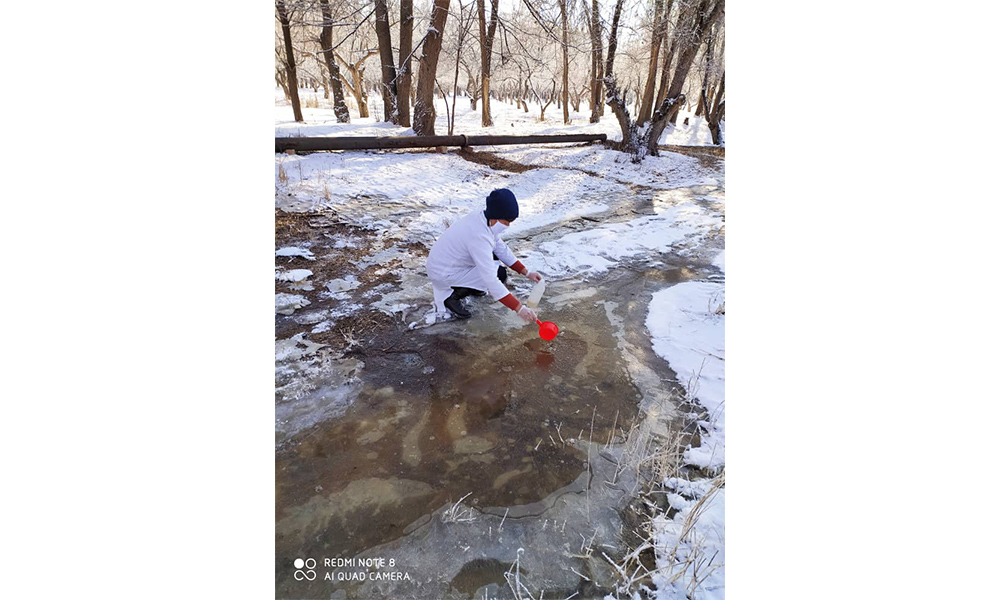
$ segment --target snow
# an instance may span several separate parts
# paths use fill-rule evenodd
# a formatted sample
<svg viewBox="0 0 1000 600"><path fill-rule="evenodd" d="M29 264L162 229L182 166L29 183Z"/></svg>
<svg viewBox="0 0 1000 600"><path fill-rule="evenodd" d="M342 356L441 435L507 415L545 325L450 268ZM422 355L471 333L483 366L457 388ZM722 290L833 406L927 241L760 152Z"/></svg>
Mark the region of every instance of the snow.
<svg viewBox="0 0 1000 600"><path fill-rule="evenodd" d="M491 103L491 115L495 125L484 128L481 123L481 102L473 111L468 97L460 96L455 101L455 134L476 135L497 134L523 135L536 134L580 133L606 134L609 140L621 141L621 129L610 108L606 106L604 115L598 123L589 123L590 111L587 101L581 102L580 111L570 110L570 126L563 124L561 110L556 110L553 102L546 111L546 120L539 122L540 104L528 101L528 112L514 105L493 99ZM348 94L346 99L351 115L351 124L337 124L331 101L324 99L322 89L317 92L305 89L299 90L304 122L295 122L291 105L286 101L280 88L275 88L275 136L327 136L331 135L380 136L415 135L413 129L375 120L382 109L381 95L369 94L368 101L371 117L360 118L352 96ZM663 145L712 145L710 132L704 119L693 115L693 110L680 109L676 127L667 127L658 142ZM434 100L436 113L435 130L436 135L446 135L448 130L447 113L444 100L436 95ZM322 105L322 108L308 107L306 103ZM725 146L725 121L721 127ZM449 111L453 98L449 95L447 102ZM683 125L684 119L689 119L689 125Z"/></svg>
<svg viewBox="0 0 1000 600"><path fill-rule="evenodd" d="M296 256L308 259L309 260L315 260L315 257L310 250L297 247L283 247L275 252L275 257L289 257Z"/></svg>
<svg viewBox="0 0 1000 600"><path fill-rule="evenodd" d="M305 339L303 333L299 333L290 338L282 340L278 340L275 345L275 361L288 361L304 357L312 354L322 348L328 345L324 344L315 343Z"/></svg>
<svg viewBox="0 0 1000 600"><path fill-rule="evenodd" d="M686 449L683 462L717 472L725 467L725 284L702 281L686 281L656 292L651 299L646 323L655 353L666 360L690 398L694 398L709 413L709 420L699 422L703 430L700 446ZM701 563L699 577L718 565L690 597L696 599L723 600L725 596L725 487L714 488L712 479L688 480L668 477L663 483L666 489L674 491L667 496L671 506L679 511L670 519L661 513L652 521L658 572L653 578L657 600L678 600L688 598L693 576L693 565L711 558L711 563ZM716 255L712 264L724 271L724 251ZM691 527L685 533L685 525L694 510L700 511ZM684 571L673 583L673 576Z"/></svg>
<svg viewBox="0 0 1000 600"><path fill-rule="evenodd" d="M712 264L720 269L725 274L725 251L723 250L713 259Z"/></svg>
<svg viewBox="0 0 1000 600"><path fill-rule="evenodd" d="M651 335L654 352L666 360L689 396L695 398L709 412L711 433L702 437L702 446L688 450L684 457L687 462L702 467L718 468L725 464L725 412L724 408L725 358L725 315L715 313L725 302L724 284L698 281L680 283L653 294L646 323Z"/></svg>
<svg viewBox="0 0 1000 600"><path fill-rule="evenodd" d="M296 309L302 308L310 304L310 301L301 295L285 293L277 293L275 296L275 311L277 314L290 315L294 313Z"/></svg>
<svg viewBox="0 0 1000 600"><path fill-rule="evenodd" d="M715 185L720 183L714 176L701 168L698 159L673 152L662 152L660 156L647 156L640 164L632 163L628 156L619 152L609 152L600 145L570 146L523 146L484 147L504 158L525 164L570 169L577 169L599 174L603 177L625 184L635 184L656 189L669 189L697 185Z"/></svg>
<svg viewBox="0 0 1000 600"><path fill-rule="evenodd" d="M712 491L710 496L698 510L698 517L694 526L680 542L685 523L697 505L696 500L688 500L677 494L671 494L668 498L672 507L680 510L671 520L662 514L653 519L653 529L657 569L652 578L656 588L655 600L685 600L689 598L687 591L692 585L694 571L691 565L684 565L689 559L693 565L700 563L698 575L699 579L711 570L707 578L698 585L691 600L725 600L725 487ZM704 486L693 494L695 498L700 498L711 491ZM671 584L671 579L683 570L683 574ZM711 480L701 480L703 484L710 484Z"/></svg>
<svg viewBox="0 0 1000 600"><path fill-rule="evenodd" d="M327 282L326 286L327 290L326 295L334 299L341 300L346 300L349 296L345 293L356 288L361 284L353 275L349 275L342 279L333 279Z"/></svg>
<svg viewBox="0 0 1000 600"><path fill-rule="evenodd" d="M568 234L557 240L540 244L538 251L523 252L524 263L544 273L546 277L565 277L571 275L593 276L602 273L624 259L640 255L644 256L653 251L664 251L675 245L696 241L722 226L722 217L692 201L685 201L667 208L660 214L640 217L630 221L601 225L585 231Z"/></svg>
<svg viewBox="0 0 1000 600"><path fill-rule="evenodd" d="M280 281L285 281L295 283L300 283L313 274L312 271L305 269L294 269L296 270L284 271L280 271L275 274L276 279Z"/></svg>
<svg viewBox="0 0 1000 600"><path fill-rule="evenodd" d="M312 275L312 271L305 269L295 269L287 271L279 271L275 273L275 277L278 281L287 282L292 289L310 291L313 289L311 283L306 280Z"/></svg>
<svg viewBox="0 0 1000 600"><path fill-rule="evenodd" d="M450 224L476 208L485 207L485 198L494 188L508 188L517 196L520 208L516 229L521 232L608 209L607 199L630 196L631 192L625 185L573 170L559 169L539 169L518 173L495 171L486 166L470 162L454 154L414 153L339 152L294 156L278 155L277 164L289 177L287 188L293 201L311 201L314 205L335 208L341 216L363 226L389 228L404 225L410 238L432 243ZM283 195L279 200L279 208L288 197Z"/></svg>

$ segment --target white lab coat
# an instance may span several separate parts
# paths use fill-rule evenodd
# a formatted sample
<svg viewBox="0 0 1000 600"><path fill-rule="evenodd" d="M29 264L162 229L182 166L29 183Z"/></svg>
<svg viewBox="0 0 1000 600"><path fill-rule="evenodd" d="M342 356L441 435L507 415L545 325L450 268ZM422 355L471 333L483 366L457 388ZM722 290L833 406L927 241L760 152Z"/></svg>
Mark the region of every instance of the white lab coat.
<svg viewBox="0 0 1000 600"><path fill-rule="evenodd" d="M433 287L435 309L441 312L447 311L442 302L452 294L452 287L466 287L488 292L494 300L499 300L510 293L497 276L498 267L493 258L494 254L506 266L512 266L518 260L500 237L491 230L482 209L476 209L450 226L432 246L427 259L427 271Z"/></svg>

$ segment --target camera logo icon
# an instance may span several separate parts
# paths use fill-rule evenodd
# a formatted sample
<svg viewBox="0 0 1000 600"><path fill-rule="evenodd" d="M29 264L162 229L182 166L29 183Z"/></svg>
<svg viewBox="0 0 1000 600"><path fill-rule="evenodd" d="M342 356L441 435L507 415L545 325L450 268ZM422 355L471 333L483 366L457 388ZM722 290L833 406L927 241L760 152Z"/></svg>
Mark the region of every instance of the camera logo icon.
<svg viewBox="0 0 1000 600"><path fill-rule="evenodd" d="M293 563L296 570L294 574L294 579L298 581L306 580L311 581L315 579L317 575L314 569L316 565L316 560L312 558L308 558L304 559L300 558L296 558Z"/></svg>

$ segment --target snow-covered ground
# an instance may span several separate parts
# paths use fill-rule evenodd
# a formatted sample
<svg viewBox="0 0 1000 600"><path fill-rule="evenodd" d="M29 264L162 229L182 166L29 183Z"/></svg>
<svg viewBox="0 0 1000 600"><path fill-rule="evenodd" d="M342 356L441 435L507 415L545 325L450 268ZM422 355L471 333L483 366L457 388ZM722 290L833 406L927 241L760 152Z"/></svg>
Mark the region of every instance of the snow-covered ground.
<svg viewBox="0 0 1000 600"><path fill-rule="evenodd" d="M568 234L555 241L540 244L538 250L524 253L525 263L546 272L567 276L572 274L592 276L603 272L625 259L668 249L680 242L692 242L721 227L723 219L716 213L712 212L690 200L686 200L663 210L660 214L640 217L629 221L600 225L588 230Z"/></svg>
<svg viewBox="0 0 1000 600"><path fill-rule="evenodd" d="M605 107L605 113L599 123L589 123L590 107L585 101L581 103L579 112L570 110L570 126L564 125L561 108L557 109L554 102L547 107L544 121L539 121L540 106L536 103L528 101L528 112L511 104L495 100L491 102L492 127L484 128L481 122L481 104L473 112L469 98L460 95L455 100L455 118L454 135L511 135L581 133L607 134L609 140L621 140L621 130L609 107ZM346 98L352 118L350 124L337 124L330 100L323 99L323 91L299 90L304 123L295 122L291 106L284 98L280 88L276 88L276 116L275 131L277 136L357 136L414 135L413 130L376 120L383 103L378 95L369 95L370 117L360 118L352 97ZM707 124L703 118L694 116L692 111L682 109L679 114L676 127L666 129L660 139L660 144L699 146L713 144ZM435 134L448 135L448 122L444 99L435 96ZM721 127L725 141L725 121ZM320 107L307 107L307 103L316 104ZM451 107L452 99L449 95L448 111ZM688 118L688 125L682 124Z"/></svg>
<svg viewBox="0 0 1000 600"><path fill-rule="evenodd" d="M289 156L276 154L276 172L282 172L290 179L286 187L296 201L332 207L359 224L377 227L404 226L413 240L432 242L454 221L483 203L485 198L493 189L507 187L517 196L521 212L517 222L517 230L524 231L607 209L606 199L628 195L628 189L622 184L569 169L536 169L518 173L499 171L463 159L455 154L419 153L338 152Z"/></svg>
<svg viewBox="0 0 1000 600"><path fill-rule="evenodd" d="M709 418L702 422L701 446L687 449L684 454L685 463L706 469L713 473L723 471L725 463L725 284L703 281L687 281L656 292L651 300L646 324L651 336L654 351L669 363L688 395L706 409ZM678 511L670 520L663 514L654 519L653 526L657 567L662 570L655 578L658 600L684 599L698 577L705 576L704 582L697 585L697 598L723 599L725 586L725 488L714 487L712 479L688 480L669 478L662 483L673 492L667 497L671 507ZM725 251L716 256L712 264L725 273ZM701 573L695 573L696 564Z"/></svg>

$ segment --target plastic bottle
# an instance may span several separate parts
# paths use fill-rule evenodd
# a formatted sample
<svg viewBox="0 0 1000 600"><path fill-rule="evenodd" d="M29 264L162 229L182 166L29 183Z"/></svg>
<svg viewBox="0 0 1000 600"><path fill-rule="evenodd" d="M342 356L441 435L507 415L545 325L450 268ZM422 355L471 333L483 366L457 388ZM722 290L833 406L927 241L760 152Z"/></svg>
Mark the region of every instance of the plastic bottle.
<svg viewBox="0 0 1000 600"><path fill-rule="evenodd" d="M537 282L525 303L528 306L533 308L537 306L544 292L546 285L546 281L543 279Z"/></svg>

